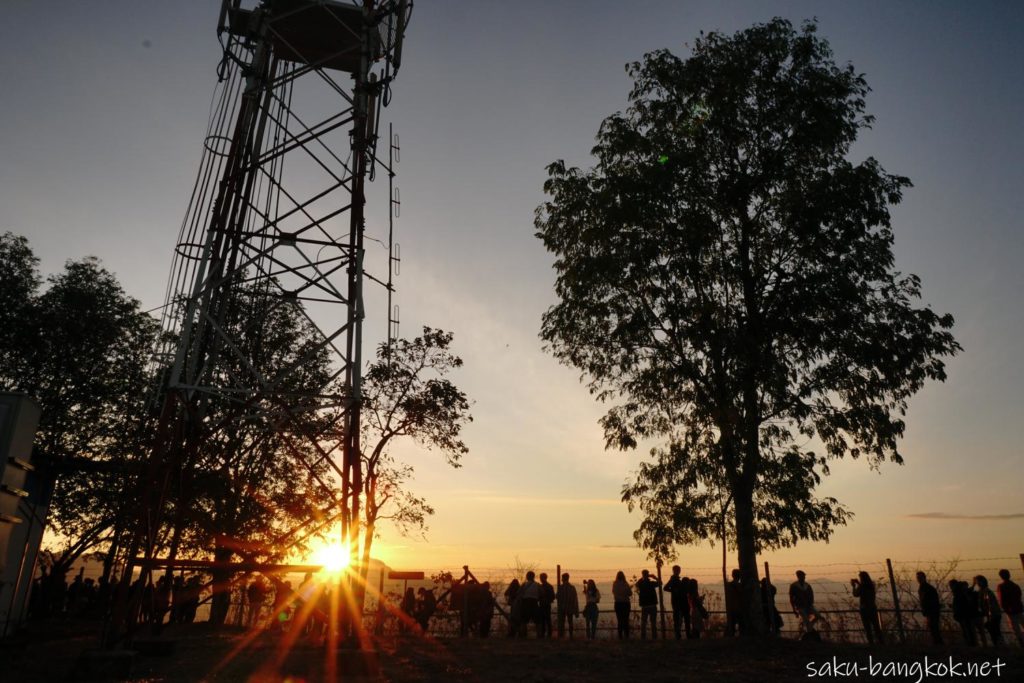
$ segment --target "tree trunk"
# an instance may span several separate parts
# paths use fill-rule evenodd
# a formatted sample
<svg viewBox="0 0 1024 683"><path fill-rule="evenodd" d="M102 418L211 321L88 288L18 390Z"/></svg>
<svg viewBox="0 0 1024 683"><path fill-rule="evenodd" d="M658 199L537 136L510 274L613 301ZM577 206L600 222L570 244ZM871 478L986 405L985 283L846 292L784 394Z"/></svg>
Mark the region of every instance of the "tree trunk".
<svg viewBox="0 0 1024 683"><path fill-rule="evenodd" d="M742 604L743 612L741 633L745 635L760 635L766 632L761 601L756 550L753 507L753 489L744 487L745 490L737 491L734 497L734 507L736 518L736 542L739 568L742 574L741 584L743 597Z"/></svg>
<svg viewBox="0 0 1024 683"><path fill-rule="evenodd" d="M373 539L375 525L368 521L363 528L363 541L361 561L358 568L360 579L357 583L356 588L356 593L354 597L355 607L361 611L365 608L365 598L369 569L370 557Z"/></svg>
<svg viewBox="0 0 1024 683"><path fill-rule="evenodd" d="M215 626L221 626L225 623L230 607L232 571L225 569L217 568L212 571L213 578L212 587L212 593L209 623ZM233 550L219 545L219 540L214 552L214 559L218 562L228 562L233 554Z"/></svg>
<svg viewBox="0 0 1024 683"><path fill-rule="evenodd" d="M723 585L723 590L728 590L727 585L729 581L727 565L727 550L726 517L726 510L723 508L721 516L720 531L720 535L722 546L722 566L721 566Z"/></svg>

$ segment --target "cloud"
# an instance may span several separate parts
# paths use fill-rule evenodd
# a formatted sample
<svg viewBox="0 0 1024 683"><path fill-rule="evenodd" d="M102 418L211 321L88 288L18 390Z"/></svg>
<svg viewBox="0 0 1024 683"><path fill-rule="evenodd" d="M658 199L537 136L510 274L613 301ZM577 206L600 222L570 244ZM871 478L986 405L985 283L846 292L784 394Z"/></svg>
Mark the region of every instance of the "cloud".
<svg viewBox="0 0 1024 683"><path fill-rule="evenodd" d="M940 512L926 512L906 515L906 517L920 519L957 520L994 521L1024 519L1024 513L998 514L969 515L965 514L955 514Z"/></svg>

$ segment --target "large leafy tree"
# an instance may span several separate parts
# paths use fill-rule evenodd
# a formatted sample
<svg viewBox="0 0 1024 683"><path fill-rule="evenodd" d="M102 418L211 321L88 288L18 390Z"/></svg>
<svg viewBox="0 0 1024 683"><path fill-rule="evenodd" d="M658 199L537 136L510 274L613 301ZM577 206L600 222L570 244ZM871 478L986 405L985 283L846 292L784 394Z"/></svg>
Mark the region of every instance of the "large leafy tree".
<svg viewBox="0 0 1024 683"><path fill-rule="evenodd" d="M44 284L38 272L38 262L25 238L5 232L0 239L0 389L27 393L41 405L42 413L34 451L54 489L48 522L62 545L56 557L57 569L66 568L85 552L109 542L122 511L124 478L145 455L144 405L153 383L148 360L159 329L155 319L141 310L139 302L126 294L114 276L93 257L67 263L63 271L49 277Z"/></svg>
<svg viewBox="0 0 1024 683"><path fill-rule="evenodd" d="M895 270L889 207L899 201L910 180L886 172L873 157L854 162L848 156L858 133L873 122L865 112L866 81L851 65L839 66L812 22L799 29L777 18L732 35L702 34L686 60L662 49L627 67L634 82L627 111L609 116L599 128L592 169L570 168L560 161L549 166L545 190L550 198L537 212L537 234L556 258L558 302L543 315L542 336L558 359L583 371L592 393L612 405L602 422L609 447L634 448L640 439L659 439L664 445L623 495L655 519L652 536L640 529L640 540L661 554L709 533L703 520L728 501L753 630L761 623L756 587L758 546L825 537L846 517L835 501L814 499L813 491L831 458L863 457L874 467L887 460L902 462L898 446L908 399L929 379L945 379L943 359L960 350L950 331L954 320L920 304L920 279ZM683 511L666 526L661 516Z"/></svg>

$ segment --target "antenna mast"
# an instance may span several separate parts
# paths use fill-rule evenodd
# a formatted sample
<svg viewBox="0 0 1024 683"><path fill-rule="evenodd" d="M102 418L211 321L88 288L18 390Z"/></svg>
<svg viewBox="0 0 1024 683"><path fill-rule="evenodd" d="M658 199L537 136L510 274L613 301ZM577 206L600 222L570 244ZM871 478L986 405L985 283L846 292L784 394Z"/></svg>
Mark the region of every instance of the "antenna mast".
<svg viewBox="0 0 1024 683"><path fill-rule="evenodd" d="M328 0L261 0L248 10L240 0L223 0L217 31L224 50L199 172L175 251L162 323L165 334L156 358L162 379L154 399L155 442L142 478L121 584L127 589L137 568L144 579L154 567L174 568L197 477L211 475L210 443L233 443L232 458L273 448L297 468L297 477L329 494L331 505L279 534L263 549L246 546L243 539L218 539L214 591L224 591L232 574L231 557L239 554L246 562L279 560L291 548L334 523L340 524L342 540L357 559L361 500L360 415L364 283L380 283L387 291L389 340L391 332L392 217L396 195L389 197L387 277L374 277L364 245L366 186L378 166L386 170L391 190L396 139L389 130L387 159L377 158L377 129L401 60L403 36L412 8L412 0L366 0L352 4ZM263 352L281 316L298 316L304 331L301 348L287 364L269 362ZM112 645L130 633L135 607L125 598L117 606L104 638ZM329 358L331 374L310 380L308 369ZM166 558L155 558L157 548L166 548Z"/></svg>

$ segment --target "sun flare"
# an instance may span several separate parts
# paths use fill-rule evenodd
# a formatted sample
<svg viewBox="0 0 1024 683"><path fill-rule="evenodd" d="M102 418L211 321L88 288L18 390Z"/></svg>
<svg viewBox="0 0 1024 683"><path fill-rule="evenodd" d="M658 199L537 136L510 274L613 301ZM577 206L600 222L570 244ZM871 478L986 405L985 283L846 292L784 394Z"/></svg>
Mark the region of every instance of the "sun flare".
<svg viewBox="0 0 1024 683"><path fill-rule="evenodd" d="M334 573L338 573L344 570L349 566L350 560L350 554L348 548L339 543L332 543L321 547L314 553L313 558L314 563L322 566L324 572Z"/></svg>

